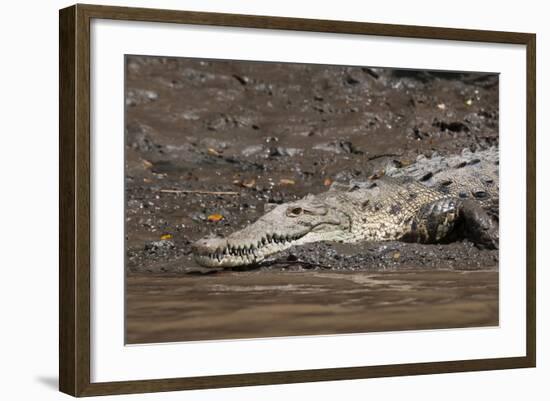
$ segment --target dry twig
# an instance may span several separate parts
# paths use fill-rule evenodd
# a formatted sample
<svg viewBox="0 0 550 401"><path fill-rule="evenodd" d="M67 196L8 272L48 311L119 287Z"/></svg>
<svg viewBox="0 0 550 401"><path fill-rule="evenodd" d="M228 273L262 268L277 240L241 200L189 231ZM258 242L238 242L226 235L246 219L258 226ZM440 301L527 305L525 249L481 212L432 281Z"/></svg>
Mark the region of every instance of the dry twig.
<svg viewBox="0 0 550 401"><path fill-rule="evenodd" d="M200 194L221 195L239 195L239 192L229 191L218 191L196 190L184 190L166 189L162 189L158 192L167 193L172 193L179 194L177 193L192 194Z"/></svg>

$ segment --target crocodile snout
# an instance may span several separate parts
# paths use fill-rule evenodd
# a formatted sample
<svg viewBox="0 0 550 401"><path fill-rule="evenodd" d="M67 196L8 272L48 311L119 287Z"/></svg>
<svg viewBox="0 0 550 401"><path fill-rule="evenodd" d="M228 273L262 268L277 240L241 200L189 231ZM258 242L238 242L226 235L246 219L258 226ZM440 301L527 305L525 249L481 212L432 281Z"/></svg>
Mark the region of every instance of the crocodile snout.
<svg viewBox="0 0 550 401"><path fill-rule="evenodd" d="M193 254L200 255L206 255L217 252L215 250L222 250L227 247L227 239L220 237L207 237L199 240L192 244L192 250Z"/></svg>

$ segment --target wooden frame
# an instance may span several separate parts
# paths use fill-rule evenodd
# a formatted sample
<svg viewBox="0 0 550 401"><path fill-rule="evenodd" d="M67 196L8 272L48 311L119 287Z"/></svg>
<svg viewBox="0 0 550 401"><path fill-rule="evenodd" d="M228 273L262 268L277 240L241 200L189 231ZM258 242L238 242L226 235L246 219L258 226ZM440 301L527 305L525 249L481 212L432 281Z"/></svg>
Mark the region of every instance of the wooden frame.
<svg viewBox="0 0 550 401"><path fill-rule="evenodd" d="M535 125L536 117L535 60L536 38L535 34L334 21L258 16L83 5L76 5L60 11L60 279L60 307L59 348L60 354L59 385L61 391L74 396L84 396L240 386L427 374L452 372L534 367L536 362L536 297L535 290L536 218ZM519 357L344 368L338 368L167 379L90 383L90 101L90 22L93 18L255 28L260 28L402 37L519 44L526 46L527 84L527 249L526 357Z"/></svg>

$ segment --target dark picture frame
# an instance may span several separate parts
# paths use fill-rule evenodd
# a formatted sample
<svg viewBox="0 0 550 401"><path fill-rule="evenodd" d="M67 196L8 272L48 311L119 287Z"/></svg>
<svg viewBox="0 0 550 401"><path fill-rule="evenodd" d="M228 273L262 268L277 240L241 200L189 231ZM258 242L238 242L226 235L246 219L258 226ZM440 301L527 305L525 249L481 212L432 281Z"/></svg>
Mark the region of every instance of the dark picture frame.
<svg viewBox="0 0 550 401"><path fill-rule="evenodd" d="M182 390L368 378L534 367L536 363L536 225L536 88L536 34L353 22L229 14L85 5L79 4L60 10L59 20L60 34L60 88L59 120L60 128L60 191L59 214L60 221L59 352L59 387L62 392L75 396L85 396ZM383 36L411 38L515 44L526 46L527 98L526 138L527 142L526 245L526 356L514 357L421 363L272 372L95 383L91 383L90 282L90 65L90 23L92 19L101 19L202 25Z"/></svg>

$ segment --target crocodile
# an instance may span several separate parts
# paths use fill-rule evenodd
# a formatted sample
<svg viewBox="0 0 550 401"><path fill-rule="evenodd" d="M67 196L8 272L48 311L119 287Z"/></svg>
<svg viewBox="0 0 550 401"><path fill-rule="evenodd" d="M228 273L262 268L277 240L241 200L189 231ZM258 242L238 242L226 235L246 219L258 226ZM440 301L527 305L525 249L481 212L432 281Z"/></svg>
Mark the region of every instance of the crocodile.
<svg viewBox="0 0 550 401"><path fill-rule="evenodd" d="M499 152L497 146L474 152L467 149L456 155L442 156L434 153L431 157L419 156L414 163L404 166L399 163L391 163L387 165L383 174L372 176L364 181L334 182L326 192L315 195L310 194L301 199L281 204L268 204L264 215L250 225L225 237L208 236L194 243L192 249L195 260L201 265L207 267L232 267L256 264L288 248L314 242L329 241L352 243L363 241L385 241L394 240L423 243L447 243L462 238L470 239L478 248L498 249L498 203L499 199L498 164Z"/></svg>

